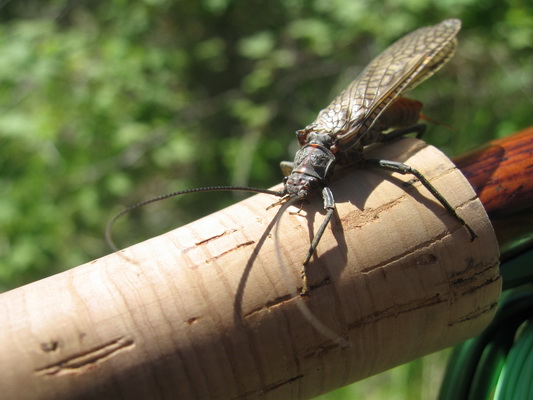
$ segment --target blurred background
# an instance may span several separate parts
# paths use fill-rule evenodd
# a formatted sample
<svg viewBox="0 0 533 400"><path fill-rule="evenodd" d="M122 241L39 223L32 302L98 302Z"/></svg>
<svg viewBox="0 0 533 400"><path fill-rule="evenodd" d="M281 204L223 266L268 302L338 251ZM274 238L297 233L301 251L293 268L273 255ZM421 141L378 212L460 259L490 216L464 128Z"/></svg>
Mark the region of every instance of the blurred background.
<svg viewBox="0 0 533 400"><path fill-rule="evenodd" d="M506 136L533 123L533 8L528 0L443 0L435 4L420 0L387 0L379 2L356 0L240 0L154 0L134 1L4 0L0 6L0 290L7 290L109 254L102 234L109 218L123 207L167 192L208 185L230 184L269 187L281 181L279 161L292 159L296 150L295 131L306 126L380 51L404 34L451 17L463 19L457 55L441 71L409 94L424 103L425 114L454 128L430 124L425 139L453 157L495 138ZM236 201L231 194L192 195L155 204L120 220L113 234L122 248L172 229ZM325 396L320 399L375 398L400 399L434 399L446 357L442 352Z"/></svg>

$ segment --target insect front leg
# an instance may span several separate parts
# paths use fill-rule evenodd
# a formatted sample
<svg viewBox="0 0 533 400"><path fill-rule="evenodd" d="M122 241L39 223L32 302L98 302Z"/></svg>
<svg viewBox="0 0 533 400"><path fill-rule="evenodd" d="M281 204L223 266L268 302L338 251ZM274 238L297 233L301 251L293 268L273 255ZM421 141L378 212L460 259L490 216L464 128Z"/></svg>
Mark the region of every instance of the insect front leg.
<svg viewBox="0 0 533 400"><path fill-rule="evenodd" d="M471 242L478 236L469 225L459 216L454 208L442 195L427 179L424 175L417 170L403 163L394 161L375 159L365 159L365 165L374 167L378 167L403 174L403 175L408 174L414 175L424 186L439 202L446 210L449 214L455 218L466 228L469 233Z"/></svg>
<svg viewBox="0 0 533 400"><path fill-rule="evenodd" d="M329 187L324 187L322 191L322 195L324 203L324 208L326 211L326 215L324 220L318 230L309 248L306 256L303 262L302 280L303 282L302 295L306 295L309 290L306 271L306 266L315 252L319 242L327 226L331 220L335 207L335 203L333 195Z"/></svg>
<svg viewBox="0 0 533 400"><path fill-rule="evenodd" d="M290 175L294 167L294 162L288 161L284 161L280 162L280 168L282 172L284 177L286 177Z"/></svg>

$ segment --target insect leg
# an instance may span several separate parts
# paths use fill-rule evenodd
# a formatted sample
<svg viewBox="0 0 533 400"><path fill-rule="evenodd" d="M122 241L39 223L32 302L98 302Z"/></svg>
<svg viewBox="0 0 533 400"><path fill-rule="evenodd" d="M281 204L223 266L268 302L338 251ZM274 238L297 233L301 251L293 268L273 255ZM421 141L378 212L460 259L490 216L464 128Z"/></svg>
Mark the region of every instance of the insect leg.
<svg viewBox="0 0 533 400"><path fill-rule="evenodd" d="M415 176L441 204L449 214L458 220L466 228L469 233L472 242L477 236L471 227L459 216L454 208L442 195L427 179L424 175L414 168L400 162L376 159L365 159L365 165L376 167L380 167L391 171L403 174L411 174Z"/></svg>
<svg viewBox="0 0 533 400"><path fill-rule="evenodd" d="M333 341L338 343L343 348L348 348L350 345L348 341L323 324L312 312L306 303L301 297L307 294L308 289L306 280L304 280L304 285L301 292L299 294L292 283L280 249L278 241L279 235L279 230L281 218L286 210L292 205L298 201L302 200L305 196L295 196L283 204L276 215L274 222L275 226L274 231L274 236L276 243L276 254L281 271L288 290L291 296L300 301L296 301L297 306L304 316L318 332ZM327 191L331 194L331 192L328 187ZM331 196L331 201L333 201L333 197Z"/></svg>
<svg viewBox="0 0 533 400"><path fill-rule="evenodd" d="M324 208L326 211L326 216L324 220L318 230L310 246L307 254L303 262L303 265L306 265L309 261L315 250L324 232L332 217L335 207L335 203L333 195L329 187L323 187L322 193L324 204Z"/></svg>
<svg viewBox="0 0 533 400"><path fill-rule="evenodd" d="M288 161L283 161L281 162L280 163L280 168L282 172L284 177L286 177L290 175L292 171L294 166L294 162Z"/></svg>
<svg viewBox="0 0 533 400"><path fill-rule="evenodd" d="M400 128L393 131L389 133L380 135L379 142L388 142L404 136L411 133L416 133L416 138L421 138L426 130L426 124L416 124L404 128Z"/></svg>
<svg viewBox="0 0 533 400"><path fill-rule="evenodd" d="M302 276L303 284L302 294L306 295L309 289L307 281L306 266L310 260L316 249L320 240L324 233L327 226L331 220L335 207L335 203L333 195L329 187L323 187L322 193L324 204L324 208L326 211L326 215L324 220L316 233L314 238L309 248L306 256L302 264L304 267L302 272Z"/></svg>

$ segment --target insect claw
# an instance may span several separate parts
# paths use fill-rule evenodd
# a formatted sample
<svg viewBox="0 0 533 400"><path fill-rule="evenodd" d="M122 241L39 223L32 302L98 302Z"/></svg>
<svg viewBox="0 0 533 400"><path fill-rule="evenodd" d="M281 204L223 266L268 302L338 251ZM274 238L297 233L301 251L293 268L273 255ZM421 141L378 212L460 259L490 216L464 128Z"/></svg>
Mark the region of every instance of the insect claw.
<svg viewBox="0 0 533 400"><path fill-rule="evenodd" d="M464 223L465 228L467 229L470 235L470 241L473 242L478 236L475 232L467 223L463 221Z"/></svg>
<svg viewBox="0 0 533 400"><path fill-rule="evenodd" d="M300 297L309 296L309 288L306 271L305 265L305 263L301 273L302 283L302 289L300 293Z"/></svg>

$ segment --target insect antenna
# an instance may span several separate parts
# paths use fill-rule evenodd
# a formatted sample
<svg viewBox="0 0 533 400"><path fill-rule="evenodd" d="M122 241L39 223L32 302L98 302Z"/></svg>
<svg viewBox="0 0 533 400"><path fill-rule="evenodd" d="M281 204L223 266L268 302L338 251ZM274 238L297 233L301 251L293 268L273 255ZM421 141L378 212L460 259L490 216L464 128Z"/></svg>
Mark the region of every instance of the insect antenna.
<svg viewBox="0 0 533 400"><path fill-rule="evenodd" d="M331 340L338 343L343 348L349 348L349 342L326 326L314 315L295 288L296 286L291 283L291 279L280 248L279 241L279 228L282 216L289 207L295 203L305 198L305 195L299 195L291 198L281 206L275 217L274 224L275 224L274 235L276 254L279 266L288 291L292 298L294 298L297 306L302 314L315 329L321 334ZM303 274L305 274L305 266L301 265L304 267Z"/></svg>
<svg viewBox="0 0 533 400"><path fill-rule="evenodd" d="M282 191L274 191L269 189L257 188L242 186L214 186L210 187L203 187L174 192L159 196L137 203L122 210L113 216L108 223L105 230L105 239L110 248L115 252L119 250L112 237L112 229L116 221L122 216L131 212L132 211L152 203L164 200L172 197L199 192L228 191L237 191L259 193L268 194L280 197L283 196Z"/></svg>

